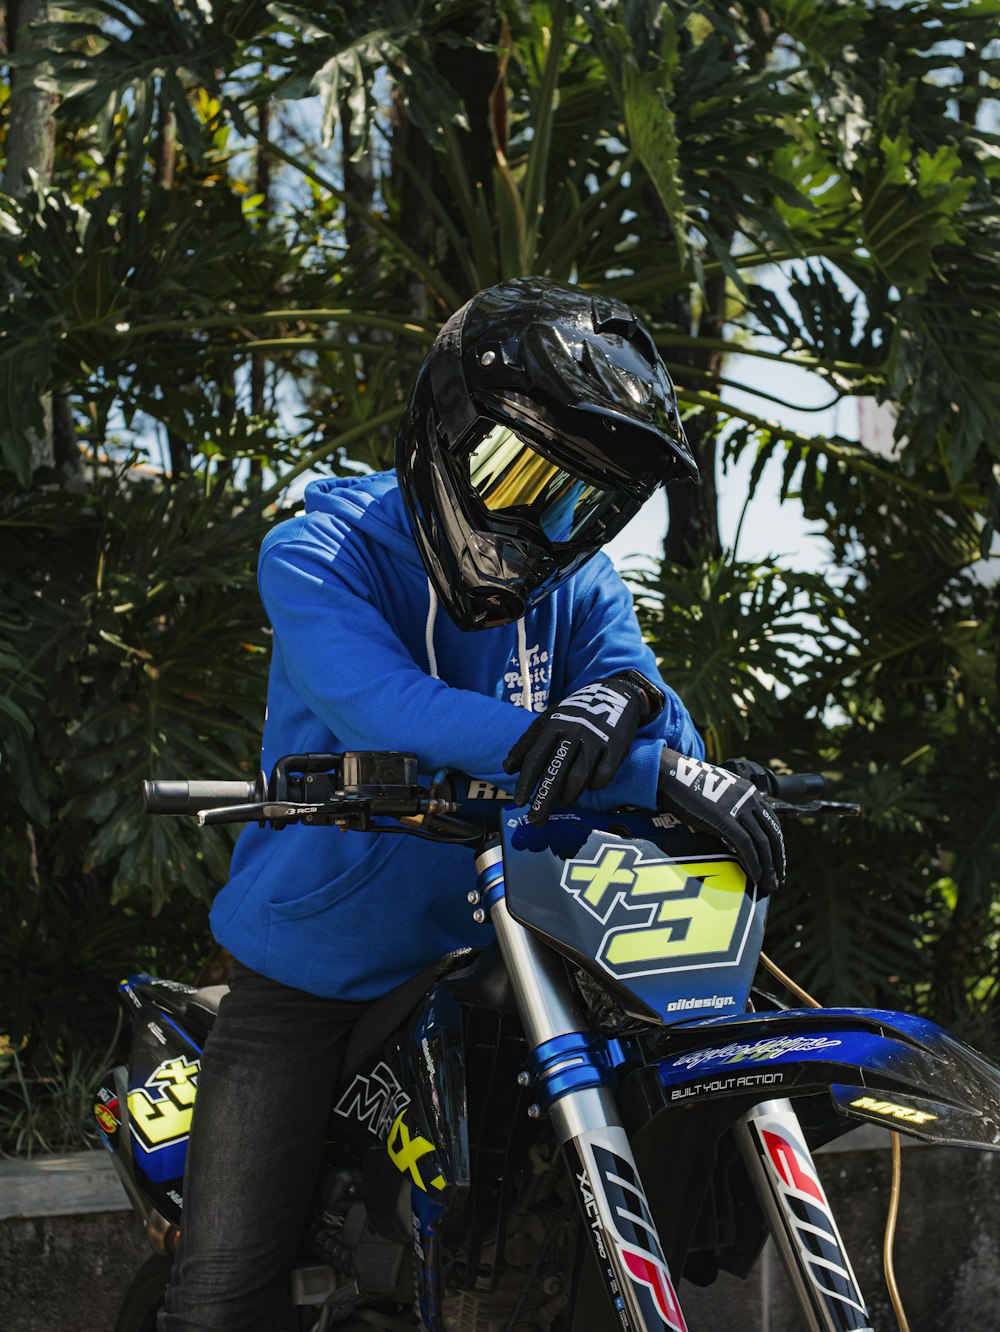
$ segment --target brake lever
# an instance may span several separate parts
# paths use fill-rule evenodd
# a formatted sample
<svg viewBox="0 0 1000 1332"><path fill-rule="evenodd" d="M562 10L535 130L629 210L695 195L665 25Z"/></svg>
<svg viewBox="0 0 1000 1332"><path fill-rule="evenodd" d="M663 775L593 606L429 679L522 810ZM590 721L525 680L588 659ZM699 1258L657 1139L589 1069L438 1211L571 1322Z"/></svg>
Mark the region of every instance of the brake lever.
<svg viewBox="0 0 1000 1332"><path fill-rule="evenodd" d="M825 815L832 817L860 817L862 807L857 803L822 800L816 800L806 803L794 803L768 797L768 803L773 810L784 817L820 816Z"/></svg>

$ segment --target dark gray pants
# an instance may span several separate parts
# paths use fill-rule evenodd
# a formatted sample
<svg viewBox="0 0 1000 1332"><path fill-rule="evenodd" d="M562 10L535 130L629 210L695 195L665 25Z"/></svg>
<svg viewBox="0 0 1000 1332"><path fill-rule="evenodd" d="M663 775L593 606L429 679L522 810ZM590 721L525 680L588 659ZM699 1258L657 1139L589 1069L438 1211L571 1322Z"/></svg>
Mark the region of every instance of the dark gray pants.
<svg viewBox="0 0 1000 1332"><path fill-rule="evenodd" d="M346 1043L355 1022L368 1005L323 999L275 982L238 965L203 1053L187 1159L181 1239L158 1332L270 1332L276 1325L311 1199L319 1178L330 1109Z"/></svg>

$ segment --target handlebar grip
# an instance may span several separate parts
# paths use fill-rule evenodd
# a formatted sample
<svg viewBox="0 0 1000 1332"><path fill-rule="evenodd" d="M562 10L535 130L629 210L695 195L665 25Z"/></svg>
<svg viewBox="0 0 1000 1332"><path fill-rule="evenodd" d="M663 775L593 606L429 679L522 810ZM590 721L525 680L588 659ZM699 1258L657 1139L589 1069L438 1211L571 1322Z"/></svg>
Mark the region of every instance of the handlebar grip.
<svg viewBox="0 0 1000 1332"><path fill-rule="evenodd" d="M792 803L801 803L824 797L827 791L827 782L822 773L811 773L771 774L772 793L776 798Z"/></svg>
<svg viewBox="0 0 1000 1332"><path fill-rule="evenodd" d="M142 813L147 814L193 814L201 810L228 806L254 801L257 797L256 783L244 781L145 780L142 784Z"/></svg>

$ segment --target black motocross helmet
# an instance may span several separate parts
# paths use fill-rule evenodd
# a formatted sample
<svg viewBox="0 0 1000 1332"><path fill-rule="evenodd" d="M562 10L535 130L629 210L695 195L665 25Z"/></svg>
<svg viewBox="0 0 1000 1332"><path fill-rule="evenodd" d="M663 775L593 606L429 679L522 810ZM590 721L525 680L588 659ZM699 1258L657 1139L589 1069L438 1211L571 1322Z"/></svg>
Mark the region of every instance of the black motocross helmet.
<svg viewBox="0 0 1000 1332"><path fill-rule="evenodd" d="M477 294L444 325L419 373L395 441L396 469L412 532L428 574L451 619L463 630L490 628L517 620L589 559L628 522L661 483L699 476L679 418L674 387L649 333L626 304L533 276L504 281Z"/></svg>

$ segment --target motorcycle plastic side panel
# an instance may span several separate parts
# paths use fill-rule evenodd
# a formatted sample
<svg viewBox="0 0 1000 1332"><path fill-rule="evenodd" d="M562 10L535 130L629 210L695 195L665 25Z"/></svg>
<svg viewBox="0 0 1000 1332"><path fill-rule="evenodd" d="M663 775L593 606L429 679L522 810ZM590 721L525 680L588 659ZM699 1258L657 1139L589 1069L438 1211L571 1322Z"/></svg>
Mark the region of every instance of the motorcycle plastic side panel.
<svg viewBox="0 0 1000 1332"><path fill-rule="evenodd" d="M441 1186L426 1188L415 1177L410 1186L417 1293L422 1321L429 1330L442 1329L444 1276L442 1261L441 1236L451 1217L461 1211L468 1195L471 1171L467 1095L467 1071L462 1008L444 982L433 989L412 1027L405 1046L421 1124L425 1126Z"/></svg>
<svg viewBox="0 0 1000 1332"><path fill-rule="evenodd" d="M442 986L435 987L411 1025L412 1034L385 1045L378 1060L358 1073L338 1095L331 1117L331 1137L351 1137L358 1146L370 1134L383 1145L387 1160L414 1189L441 1198L451 1185L468 1186L468 1140L465 1125L464 1078L461 1010Z"/></svg>
<svg viewBox="0 0 1000 1332"><path fill-rule="evenodd" d="M508 810L502 826L507 906L514 918L603 981L630 1012L670 1025L702 1013L735 1014L744 1012L763 936L766 906L729 850L718 839L691 832L670 815L620 814L555 814L540 828L532 828L518 810Z"/></svg>
<svg viewBox="0 0 1000 1332"><path fill-rule="evenodd" d="M182 1204L182 1186L188 1139L200 1065L200 1049L195 1039L186 1033L168 1009L181 1013L192 988L137 975L121 983L119 990L134 1019L125 1111L119 1103L114 1110L124 1129L127 1123L130 1150L136 1173L136 1183L167 1219L178 1221Z"/></svg>
<svg viewBox="0 0 1000 1332"><path fill-rule="evenodd" d="M829 1009L782 1012L700 1022L684 1029L692 1048L661 1059L656 1072L667 1104L675 1105L722 1096L785 1097L829 1089L836 1109L843 1115L878 1122L927 1141L1000 1150L1000 1071L971 1049L928 1020L901 1013L878 1010Z"/></svg>
<svg viewBox="0 0 1000 1332"><path fill-rule="evenodd" d="M407 1044L413 1060L411 1070L423 1121L434 1144L439 1169L448 1187L467 1188L470 1176L470 1159L463 1012L444 981L432 990L414 1025Z"/></svg>

